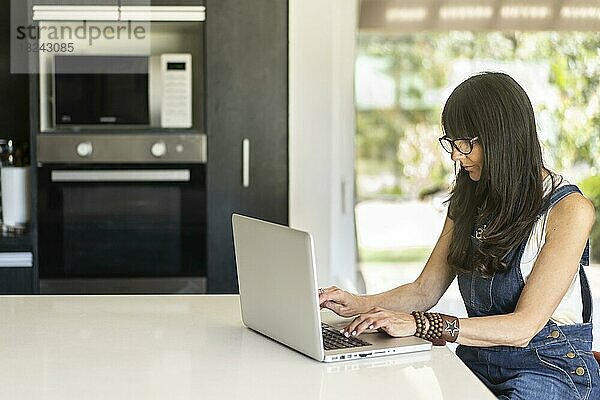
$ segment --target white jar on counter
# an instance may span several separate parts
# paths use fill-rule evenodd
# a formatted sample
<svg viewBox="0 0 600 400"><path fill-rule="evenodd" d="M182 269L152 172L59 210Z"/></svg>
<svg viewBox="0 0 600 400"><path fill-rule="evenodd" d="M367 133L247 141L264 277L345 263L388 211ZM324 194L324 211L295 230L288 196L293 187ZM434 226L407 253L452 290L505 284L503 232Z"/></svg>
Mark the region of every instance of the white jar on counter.
<svg viewBox="0 0 600 400"><path fill-rule="evenodd" d="M18 227L27 224L30 220L30 215L31 205L30 200L31 196L30 181L30 167L2 166L0 170L1 179L2 221L5 226L14 227Z"/></svg>

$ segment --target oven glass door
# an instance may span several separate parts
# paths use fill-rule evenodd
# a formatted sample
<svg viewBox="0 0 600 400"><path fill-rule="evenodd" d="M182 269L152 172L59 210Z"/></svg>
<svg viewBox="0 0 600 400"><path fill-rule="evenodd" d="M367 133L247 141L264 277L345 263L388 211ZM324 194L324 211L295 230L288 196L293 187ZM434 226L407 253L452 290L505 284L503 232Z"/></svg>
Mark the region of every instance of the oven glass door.
<svg viewBox="0 0 600 400"><path fill-rule="evenodd" d="M86 166L82 168L52 165L40 168L39 215L39 254L41 278L133 278L156 277L192 277L205 276L205 239L206 215L205 176L204 165L198 164L192 167L172 166Z"/></svg>

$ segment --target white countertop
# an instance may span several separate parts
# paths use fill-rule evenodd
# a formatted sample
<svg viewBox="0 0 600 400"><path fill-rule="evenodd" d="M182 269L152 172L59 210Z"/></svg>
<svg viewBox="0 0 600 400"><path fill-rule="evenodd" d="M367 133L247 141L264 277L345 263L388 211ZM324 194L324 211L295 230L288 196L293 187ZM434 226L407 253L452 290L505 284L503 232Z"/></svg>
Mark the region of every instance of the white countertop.
<svg viewBox="0 0 600 400"><path fill-rule="evenodd" d="M320 363L243 327L240 318L238 296L22 296L16 297L0 297L0 399L101 399L105 400L124 399L355 399L496 399L448 348L437 347L427 352L329 364Z"/></svg>

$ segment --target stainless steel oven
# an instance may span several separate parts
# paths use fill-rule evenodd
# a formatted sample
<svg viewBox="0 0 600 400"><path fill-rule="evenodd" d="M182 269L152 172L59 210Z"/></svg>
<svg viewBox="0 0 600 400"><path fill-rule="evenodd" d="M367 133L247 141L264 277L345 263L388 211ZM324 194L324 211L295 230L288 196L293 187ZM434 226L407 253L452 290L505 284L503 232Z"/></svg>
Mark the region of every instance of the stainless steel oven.
<svg viewBox="0 0 600 400"><path fill-rule="evenodd" d="M110 134L92 135L70 134L44 134L37 137L38 183L38 257L41 293L198 293L205 291L206 261L206 136L201 134Z"/></svg>

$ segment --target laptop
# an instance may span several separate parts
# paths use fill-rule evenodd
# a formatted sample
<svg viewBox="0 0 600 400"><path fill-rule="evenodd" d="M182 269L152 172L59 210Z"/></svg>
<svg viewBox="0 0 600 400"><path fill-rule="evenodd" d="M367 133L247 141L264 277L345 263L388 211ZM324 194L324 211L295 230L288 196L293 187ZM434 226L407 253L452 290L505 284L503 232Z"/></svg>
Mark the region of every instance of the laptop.
<svg viewBox="0 0 600 400"><path fill-rule="evenodd" d="M364 333L357 337L346 338L338 330L351 320L338 317L328 310L320 311L313 242L310 233L233 213L232 220L234 241L240 296L242 322L249 328L319 361L332 362L430 350L431 342L415 337L393 338L383 332Z"/></svg>

